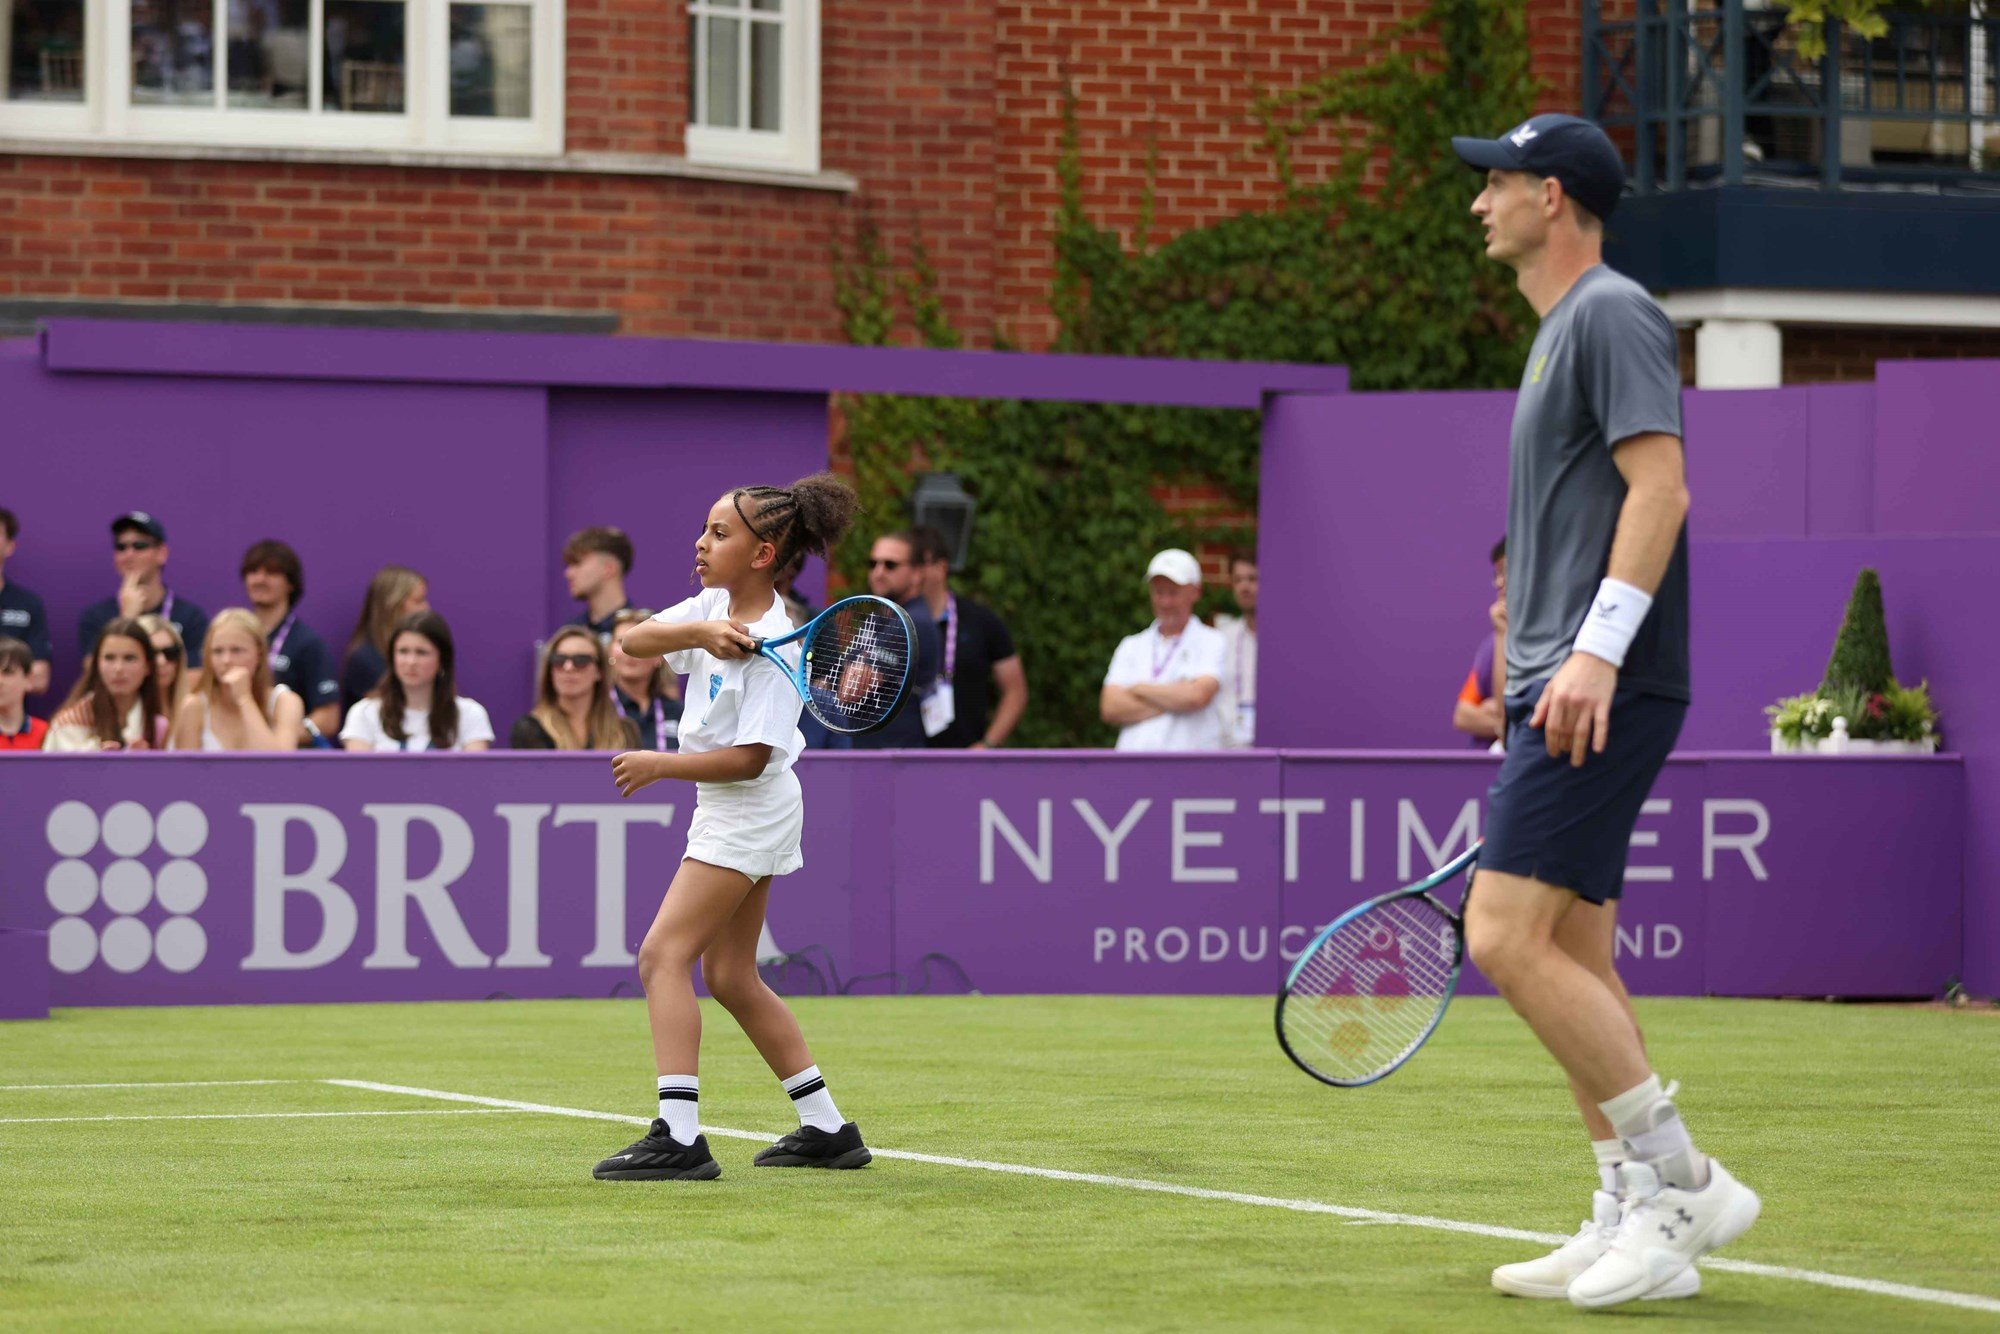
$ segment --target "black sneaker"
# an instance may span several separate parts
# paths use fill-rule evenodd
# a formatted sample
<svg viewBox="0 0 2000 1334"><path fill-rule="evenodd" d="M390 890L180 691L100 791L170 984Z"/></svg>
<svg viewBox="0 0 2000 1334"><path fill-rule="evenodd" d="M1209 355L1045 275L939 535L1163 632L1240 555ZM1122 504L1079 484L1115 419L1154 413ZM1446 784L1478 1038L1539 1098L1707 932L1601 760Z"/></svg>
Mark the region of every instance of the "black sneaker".
<svg viewBox="0 0 2000 1334"><path fill-rule="evenodd" d="M872 1154L864 1145L855 1122L846 1122L837 1131L830 1133L808 1126L786 1135L757 1154L752 1165L763 1167L805 1167L835 1169L853 1169L865 1166L872 1160Z"/></svg>
<svg viewBox="0 0 2000 1334"><path fill-rule="evenodd" d="M664 1120L654 1119L647 1135L620 1153L597 1163L592 1174L598 1180L709 1180L718 1178L722 1169L709 1150L705 1137L698 1135L692 1145L683 1144L671 1138Z"/></svg>

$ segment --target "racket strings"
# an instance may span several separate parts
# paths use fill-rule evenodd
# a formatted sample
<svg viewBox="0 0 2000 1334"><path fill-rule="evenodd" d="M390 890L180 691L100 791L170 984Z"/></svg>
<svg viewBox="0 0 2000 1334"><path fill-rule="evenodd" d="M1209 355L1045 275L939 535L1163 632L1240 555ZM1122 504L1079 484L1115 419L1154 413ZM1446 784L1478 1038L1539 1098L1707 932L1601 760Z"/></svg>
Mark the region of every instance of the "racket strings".
<svg viewBox="0 0 2000 1334"><path fill-rule="evenodd" d="M1455 927L1437 909L1420 897L1392 900L1363 913L1334 932L1302 963L1289 989L1282 1018L1286 1040L1296 1054L1311 1067L1335 1079L1358 1082L1391 1070L1420 1045L1447 1001L1455 984L1458 956Z"/></svg>
<svg viewBox="0 0 2000 1334"><path fill-rule="evenodd" d="M813 633L805 649L809 687L809 704L824 723L841 730L863 731L887 719L901 697L913 649L900 617L882 607L859 607L832 617Z"/></svg>

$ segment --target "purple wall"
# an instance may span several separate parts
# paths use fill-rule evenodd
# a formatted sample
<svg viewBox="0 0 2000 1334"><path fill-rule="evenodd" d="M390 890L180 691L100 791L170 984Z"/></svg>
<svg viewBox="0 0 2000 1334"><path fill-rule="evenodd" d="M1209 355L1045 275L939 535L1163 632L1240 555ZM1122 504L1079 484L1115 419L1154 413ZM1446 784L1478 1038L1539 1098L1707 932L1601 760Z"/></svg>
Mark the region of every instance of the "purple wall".
<svg viewBox="0 0 2000 1334"><path fill-rule="evenodd" d="M663 607L687 595L691 545L713 499L734 484L783 482L827 466L827 393L846 389L1254 408L1274 390L1343 391L1342 368L626 339L53 321L38 340L0 343L0 391L7 472L0 499L25 525L6 576L40 593L51 611L56 687L33 707L45 715L77 674L80 609L115 591L108 520L130 508L158 514L171 534L168 584L212 612L243 601L236 563L252 541L278 536L301 551L309 586L301 617L340 651L374 569L391 562L421 569L458 639L462 690L487 705L502 732L529 701L535 640L580 610L566 595L557 553L566 534L590 523L615 523L633 533L639 557L629 590L639 602ZM825 572L815 561L803 581L809 595L823 592Z"/></svg>
<svg viewBox="0 0 2000 1334"><path fill-rule="evenodd" d="M1884 366L1879 384L1687 393L1694 691L1684 748L1766 749L1764 705L1818 684L1856 571L1865 564L1881 570L1896 672L1907 683L1930 679L1943 713L1946 744L1966 757L1968 926L1964 979L1978 991L2000 991L2000 707L1987 680L2000 656L2000 623L1983 612L2000 580L2000 452L1992 447L2000 409L2000 363L1907 363ZM1450 706L1487 624L1487 549L1503 526L1511 393L1283 396L1266 412L1260 526L1261 571L1267 605L1296 611L1264 617L1259 710L1262 744L1366 748L1451 745Z"/></svg>
<svg viewBox="0 0 2000 1334"><path fill-rule="evenodd" d="M270 1002L630 994L636 949L683 850L692 791L673 783L618 802L604 756L0 756L0 926L45 932L54 1005ZM1476 838L1494 760L1483 755L1265 752L1173 757L1071 752L927 755L812 752L801 764L807 795L806 869L775 887L770 921L781 947L825 946L844 977L892 968L915 975L929 953L947 954L984 993L1271 993L1314 930L1363 898L1419 877ZM1933 995L1960 960L1962 769L1954 760L1794 760L1687 753L1672 760L1636 833L1620 945L1628 984L1648 994Z"/></svg>
<svg viewBox="0 0 2000 1334"><path fill-rule="evenodd" d="M550 394L548 485L550 548L557 549L568 534L594 522L624 527L642 554L627 589L639 605L661 609L699 591L692 578L693 546L712 503L727 490L745 484L782 485L826 466L828 421L824 395L790 394L747 395L701 392L565 391ZM582 605L570 598L553 556L545 617L550 627L576 617ZM815 559L802 583L816 603L825 586L825 566Z"/></svg>

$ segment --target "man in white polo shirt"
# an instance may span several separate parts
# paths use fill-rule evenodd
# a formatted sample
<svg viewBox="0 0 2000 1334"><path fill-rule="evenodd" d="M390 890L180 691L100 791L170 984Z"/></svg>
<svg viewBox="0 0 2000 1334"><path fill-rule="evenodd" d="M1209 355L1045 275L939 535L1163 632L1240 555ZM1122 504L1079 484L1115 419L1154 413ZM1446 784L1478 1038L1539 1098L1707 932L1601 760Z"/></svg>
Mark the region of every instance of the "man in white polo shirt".
<svg viewBox="0 0 2000 1334"><path fill-rule="evenodd" d="M1123 639L1114 655L1101 692L1100 711L1104 721L1120 729L1116 749L1138 751L1196 751L1222 748L1226 733L1217 697L1228 659L1225 636L1191 616L1201 592L1202 576L1197 558L1181 548L1158 552L1146 570L1155 620L1146 630Z"/></svg>

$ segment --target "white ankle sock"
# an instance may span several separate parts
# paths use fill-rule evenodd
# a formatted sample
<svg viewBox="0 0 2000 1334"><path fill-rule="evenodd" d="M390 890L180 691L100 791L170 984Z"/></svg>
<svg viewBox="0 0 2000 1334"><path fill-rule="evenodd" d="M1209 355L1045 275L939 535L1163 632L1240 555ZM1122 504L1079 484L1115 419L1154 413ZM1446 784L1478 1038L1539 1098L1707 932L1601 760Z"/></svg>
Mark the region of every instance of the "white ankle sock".
<svg viewBox="0 0 2000 1334"><path fill-rule="evenodd" d="M1598 1105L1630 1150L1631 1159L1652 1164L1663 1183L1695 1190L1707 1185L1707 1159L1697 1151L1673 1103L1665 1095L1657 1075L1651 1075L1642 1084Z"/></svg>
<svg viewBox="0 0 2000 1334"><path fill-rule="evenodd" d="M682 1144L692 1144L698 1135L698 1077L694 1075L659 1075L658 1080L658 1117L665 1122L673 1139Z"/></svg>
<svg viewBox="0 0 2000 1334"><path fill-rule="evenodd" d="M838 1131L844 1122L828 1090L818 1067L814 1065L780 1082L793 1102L802 1126L808 1126L830 1133Z"/></svg>
<svg viewBox="0 0 2000 1334"><path fill-rule="evenodd" d="M1590 1141L1597 1168L1601 1188L1605 1193L1616 1194L1616 1166L1627 1158L1628 1151L1622 1139L1614 1137L1609 1139Z"/></svg>

